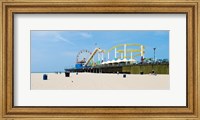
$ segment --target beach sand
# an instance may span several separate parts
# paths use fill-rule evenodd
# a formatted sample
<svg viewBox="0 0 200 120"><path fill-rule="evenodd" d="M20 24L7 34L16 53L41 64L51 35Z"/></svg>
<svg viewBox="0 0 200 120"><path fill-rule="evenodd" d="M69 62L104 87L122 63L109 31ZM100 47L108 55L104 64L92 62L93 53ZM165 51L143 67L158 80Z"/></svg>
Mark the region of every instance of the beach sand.
<svg viewBox="0 0 200 120"><path fill-rule="evenodd" d="M123 79L123 74L118 74L98 73L79 73L77 76L76 73L70 73L70 77L65 77L64 73L60 74L52 73L47 73L48 77L48 80L43 80L43 74L46 74L44 73L31 73L31 90L167 90L170 88L170 84L169 75L153 75L147 74L143 75L135 74L127 74L125 79L124 77Z"/></svg>

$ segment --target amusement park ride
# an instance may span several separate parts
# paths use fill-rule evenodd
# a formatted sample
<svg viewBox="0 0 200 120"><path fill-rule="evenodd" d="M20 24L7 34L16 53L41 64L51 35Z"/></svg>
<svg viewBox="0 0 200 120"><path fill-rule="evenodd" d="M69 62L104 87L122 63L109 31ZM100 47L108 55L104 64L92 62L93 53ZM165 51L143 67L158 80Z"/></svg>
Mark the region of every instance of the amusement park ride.
<svg viewBox="0 0 200 120"><path fill-rule="evenodd" d="M77 54L77 58L75 67L76 69L80 69L89 68L97 66L104 66L108 65L124 63L127 64L135 63L136 62L135 57L140 56L141 58L141 62L143 62L144 58L144 53L145 53L144 49L145 49L143 45L139 44L120 44L115 46L114 46L108 50L103 50L99 48L95 48L93 52L91 52L87 50L82 50ZM95 62L94 57L96 54L98 58L97 62ZM137 48L137 49L134 48L138 47Z"/></svg>

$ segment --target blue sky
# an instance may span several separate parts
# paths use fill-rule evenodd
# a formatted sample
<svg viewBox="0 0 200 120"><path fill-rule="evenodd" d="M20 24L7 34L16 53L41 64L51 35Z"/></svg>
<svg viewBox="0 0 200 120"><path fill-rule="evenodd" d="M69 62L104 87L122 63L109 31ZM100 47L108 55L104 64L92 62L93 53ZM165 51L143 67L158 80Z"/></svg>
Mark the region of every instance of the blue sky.
<svg viewBox="0 0 200 120"><path fill-rule="evenodd" d="M145 46L145 58L153 58L153 48L156 47L156 58L159 59L169 58L169 31L157 31L153 30L149 31L132 31L134 30L129 31L123 30L124 31L104 30L100 31L94 30L89 31L85 30L79 31L77 30L72 31L31 31L31 72L45 72L64 71L64 68L74 67L76 62L76 56L80 50L86 49L92 52L96 46L104 50L107 50L114 46L119 44L132 43L141 44ZM139 56L136 60L140 60ZM110 55L113 56L115 55Z"/></svg>

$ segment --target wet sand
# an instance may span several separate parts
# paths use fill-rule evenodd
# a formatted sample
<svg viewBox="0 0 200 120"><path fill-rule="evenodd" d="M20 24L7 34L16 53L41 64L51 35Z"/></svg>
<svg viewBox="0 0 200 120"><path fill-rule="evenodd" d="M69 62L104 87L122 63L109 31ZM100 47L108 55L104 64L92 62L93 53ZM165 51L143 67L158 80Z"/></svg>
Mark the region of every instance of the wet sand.
<svg viewBox="0 0 200 120"><path fill-rule="evenodd" d="M64 73L60 74L52 73L47 73L48 77L48 80L43 80L43 74L46 74L44 73L31 73L31 90L167 90L170 88L170 84L169 75L153 75L147 74L143 75L135 74L127 74L125 79L124 77L123 79L123 74L117 74L97 73L79 73L77 76L76 73L70 73L70 77L65 77Z"/></svg>

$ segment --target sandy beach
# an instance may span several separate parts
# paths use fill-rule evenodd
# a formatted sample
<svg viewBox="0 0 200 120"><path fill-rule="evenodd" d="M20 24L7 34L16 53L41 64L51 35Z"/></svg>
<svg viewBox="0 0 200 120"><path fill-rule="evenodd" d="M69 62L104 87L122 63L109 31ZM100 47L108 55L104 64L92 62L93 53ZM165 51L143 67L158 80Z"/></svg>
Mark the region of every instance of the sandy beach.
<svg viewBox="0 0 200 120"><path fill-rule="evenodd" d="M59 74L53 73L47 73L48 77L48 80L43 80L43 74L46 74L44 73L31 73L31 90L166 90L170 88L170 84L169 75L153 75L147 74L145 75L127 74L125 79L122 74L117 74L97 73L79 73L77 76L76 73L70 73L70 77L65 77L64 73Z"/></svg>

